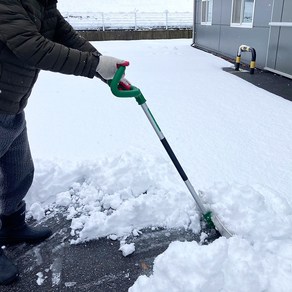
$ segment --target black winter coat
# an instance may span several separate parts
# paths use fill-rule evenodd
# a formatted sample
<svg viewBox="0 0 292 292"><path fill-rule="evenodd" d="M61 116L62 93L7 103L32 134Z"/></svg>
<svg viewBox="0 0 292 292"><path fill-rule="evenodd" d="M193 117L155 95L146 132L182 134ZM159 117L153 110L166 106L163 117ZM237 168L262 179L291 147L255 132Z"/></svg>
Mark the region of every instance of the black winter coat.
<svg viewBox="0 0 292 292"><path fill-rule="evenodd" d="M0 113L16 114L22 111L26 105L33 86L37 78L40 69L69 74L94 78L99 60L99 52L88 42L77 34L71 26L64 19L56 7L57 0L0 0Z"/></svg>

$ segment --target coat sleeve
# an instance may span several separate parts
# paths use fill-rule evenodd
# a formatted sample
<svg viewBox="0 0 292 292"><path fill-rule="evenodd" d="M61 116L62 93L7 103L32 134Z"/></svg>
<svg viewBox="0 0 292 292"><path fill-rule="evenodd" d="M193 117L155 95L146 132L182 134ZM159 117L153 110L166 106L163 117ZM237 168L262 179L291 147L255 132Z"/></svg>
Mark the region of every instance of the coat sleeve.
<svg viewBox="0 0 292 292"><path fill-rule="evenodd" d="M28 16L24 8L20 5L18 0L12 0L8 1L0 1L0 39L18 58L22 62L35 68L57 72L65 74L71 74L93 78L99 61L99 52L93 52L83 51L68 47L59 43L49 40L39 33L35 24Z"/></svg>
<svg viewBox="0 0 292 292"><path fill-rule="evenodd" d="M77 33L74 29L63 17L60 12L56 9L57 21L57 25L55 35L55 41L67 46L67 47L77 49L83 51L94 52L98 50L88 41Z"/></svg>

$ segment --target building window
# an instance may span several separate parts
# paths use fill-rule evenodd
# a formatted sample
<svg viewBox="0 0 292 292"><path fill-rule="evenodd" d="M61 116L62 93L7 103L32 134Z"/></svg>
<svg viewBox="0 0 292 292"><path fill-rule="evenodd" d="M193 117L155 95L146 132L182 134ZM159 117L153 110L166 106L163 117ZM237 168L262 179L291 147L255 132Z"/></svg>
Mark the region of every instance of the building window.
<svg viewBox="0 0 292 292"><path fill-rule="evenodd" d="M213 4L213 0L202 0L201 7L201 24L210 25L212 22L212 18Z"/></svg>
<svg viewBox="0 0 292 292"><path fill-rule="evenodd" d="M233 26L252 27L253 22L254 6L255 0L233 0L232 5L232 11L231 26Z"/></svg>

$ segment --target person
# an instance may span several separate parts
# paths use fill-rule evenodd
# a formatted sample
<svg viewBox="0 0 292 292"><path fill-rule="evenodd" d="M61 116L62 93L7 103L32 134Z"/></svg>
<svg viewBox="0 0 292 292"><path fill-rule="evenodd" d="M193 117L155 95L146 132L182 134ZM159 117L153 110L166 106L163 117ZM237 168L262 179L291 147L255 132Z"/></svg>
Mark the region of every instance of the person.
<svg viewBox="0 0 292 292"><path fill-rule="evenodd" d="M28 140L24 110L26 106L33 87L41 70L46 70L90 78L98 77L105 82L113 78L119 66L128 66L129 62L110 56L104 56L91 44L77 33L72 27L62 16L58 10L56 0L0 0L0 285L8 284L16 280L19 274L17 267L5 254L1 246L9 244L15 244L24 242L37 243L49 238L52 233L50 229L43 227L38 228L29 226L25 220L26 205L24 199L33 181L34 167ZM131 84L123 77L120 83L124 89L129 89Z"/></svg>

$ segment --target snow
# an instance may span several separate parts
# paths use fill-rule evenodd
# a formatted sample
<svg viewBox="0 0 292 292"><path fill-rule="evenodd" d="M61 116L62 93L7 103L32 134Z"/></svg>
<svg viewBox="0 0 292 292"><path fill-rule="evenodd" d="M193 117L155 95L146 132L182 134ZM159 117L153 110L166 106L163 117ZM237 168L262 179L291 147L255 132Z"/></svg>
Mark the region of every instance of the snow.
<svg viewBox="0 0 292 292"><path fill-rule="evenodd" d="M102 53L128 59L131 63L125 74L142 91L153 114L197 191L202 189L205 206L213 211L235 235L229 239L220 238L207 246L202 244L205 235L201 234L201 243L191 242L173 242L166 251L155 259L153 275L140 277L129 291L245 291L286 292L292 289L292 210L291 206L292 146L292 103L221 70L234 65L224 60L191 47L191 39L175 40L111 41L93 43ZM143 112L133 99L116 99L106 85L99 81L42 71L26 111L31 147L36 167L35 180L27 198L29 213L39 220L52 216L57 212L63 212L68 220L72 220L71 226L72 244L105 237L121 241L121 250L125 256L135 251L135 245L125 240L131 235L139 236L141 229L149 227L186 228L196 232L200 230L198 209L169 159ZM39 284L43 278L39 275Z"/></svg>
<svg viewBox="0 0 292 292"><path fill-rule="evenodd" d="M197 291L206 291L210 292L219 291L234 291L243 292L250 291L254 292L265 291L291 291L291 258L279 257L274 250L262 251L260 246L256 245L252 245L247 241L239 237L233 237L229 239L221 238L209 245L200 246L195 242L173 242L166 251L155 259L154 269L154 273L151 277L140 276L134 285L129 291L168 291L184 291L188 292Z"/></svg>
<svg viewBox="0 0 292 292"><path fill-rule="evenodd" d="M39 272L35 275L38 277L37 282L38 285L41 286L45 280L44 277L43 273L41 272Z"/></svg>
<svg viewBox="0 0 292 292"><path fill-rule="evenodd" d="M126 257L131 254L135 251L135 244L133 243L128 244L126 243L122 243L119 249L121 251L122 251L123 256Z"/></svg>
<svg viewBox="0 0 292 292"><path fill-rule="evenodd" d="M137 10L147 12L153 12L169 10L170 11L193 11L193 0L186 0L180 1L179 6L176 0L150 0L146 1L136 0L109 0L105 1L89 0L82 0L82 2L79 0L62 0L58 2L58 7L61 12L122 12L134 11Z"/></svg>

